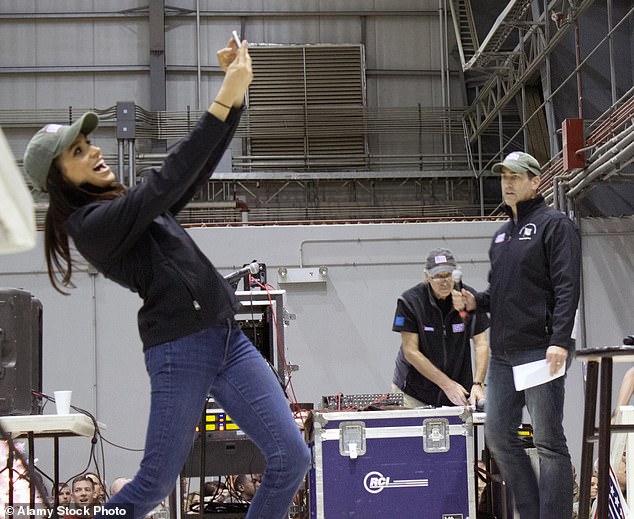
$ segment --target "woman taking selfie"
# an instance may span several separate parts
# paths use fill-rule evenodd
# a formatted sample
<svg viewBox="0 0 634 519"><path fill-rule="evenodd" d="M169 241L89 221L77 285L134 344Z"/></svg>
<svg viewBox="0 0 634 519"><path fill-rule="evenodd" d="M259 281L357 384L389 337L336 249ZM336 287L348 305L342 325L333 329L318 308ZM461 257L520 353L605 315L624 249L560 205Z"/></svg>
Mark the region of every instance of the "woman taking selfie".
<svg viewBox="0 0 634 519"><path fill-rule="evenodd" d="M41 129L27 145L23 165L34 187L49 192L49 202L45 230L45 251L50 280L57 290L72 286L73 262L71 240L78 252L105 277L139 294L144 302L138 314L138 325L151 386L151 406L143 459L135 477L105 505L127 509L126 519L141 519L170 493L191 447L207 396L211 395L263 452L267 465L260 487L250 506L247 518L274 519L284 517L311 459L279 383L263 358L241 331L233 316L239 307L233 290L174 218L209 177L231 141L240 118L244 95L252 79L251 59L245 41L239 50L233 40L217 54L225 75L215 99L190 133L170 152L160 169L154 169L144 182L128 189L118 183L97 147L87 138L99 123L95 113L87 113L70 126L50 124Z"/></svg>

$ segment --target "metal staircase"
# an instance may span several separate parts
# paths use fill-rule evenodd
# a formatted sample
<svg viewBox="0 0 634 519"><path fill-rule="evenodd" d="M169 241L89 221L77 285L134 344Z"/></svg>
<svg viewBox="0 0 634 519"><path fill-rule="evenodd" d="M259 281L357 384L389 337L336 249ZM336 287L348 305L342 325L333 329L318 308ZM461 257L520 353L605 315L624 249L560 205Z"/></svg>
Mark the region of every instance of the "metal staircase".
<svg viewBox="0 0 634 519"><path fill-rule="evenodd" d="M531 4L530 0L511 0L500 14L482 43L474 52L472 56L463 67L463 71L466 71L478 68L480 69L497 65L508 56L511 49L505 53L501 51L502 47L513 30L521 27L523 23L526 26L525 16Z"/></svg>
<svg viewBox="0 0 634 519"><path fill-rule="evenodd" d="M470 61L479 47L479 44L474 20L470 0L449 0L453 23L462 66L464 71L466 63Z"/></svg>

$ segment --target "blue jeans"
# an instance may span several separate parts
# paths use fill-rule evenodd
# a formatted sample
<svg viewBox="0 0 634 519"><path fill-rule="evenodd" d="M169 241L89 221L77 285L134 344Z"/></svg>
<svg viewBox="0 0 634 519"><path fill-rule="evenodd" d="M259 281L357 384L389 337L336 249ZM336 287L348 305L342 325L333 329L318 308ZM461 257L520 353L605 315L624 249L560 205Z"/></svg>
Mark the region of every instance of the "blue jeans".
<svg viewBox="0 0 634 519"><path fill-rule="evenodd" d="M151 384L151 407L144 454L139 470L132 481L128 484L108 502L107 507L121 507L134 512L126 514L125 519L141 519L171 492L193 443L195 427L199 422L208 394L212 394L214 398L259 448L265 457L267 465L259 488L249 508L247 518L274 519L283 518L310 464L310 454L290 411L289 406L277 379L266 362L232 319L223 324L211 327L195 334L149 348L145 353L145 361Z"/></svg>
<svg viewBox="0 0 634 519"><path fill-rule="evenodd" d="M572 517L573 487L572 465L563 429L563 413L565 376L519 392L515 390L511 366L546 358L544 350L529 350L508 352L491 356L488 375L485 433L486 441L505 481L513 492L516 507L522 519L562 519ZM533 440L539 457L539 481L516 431L522 422L522 411L525 404L530 415L533 429Z"/></svg>

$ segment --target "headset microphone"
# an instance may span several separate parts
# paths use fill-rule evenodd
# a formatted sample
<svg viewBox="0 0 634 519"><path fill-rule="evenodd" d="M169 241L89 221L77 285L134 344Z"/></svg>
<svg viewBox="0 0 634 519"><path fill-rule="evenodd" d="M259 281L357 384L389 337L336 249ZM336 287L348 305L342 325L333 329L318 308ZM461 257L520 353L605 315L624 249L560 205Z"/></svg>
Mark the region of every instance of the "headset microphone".
<svg viewBox="0 0 634 519"><path fill-rule="evenodd" d="M452 270L452 277L454 284L454 288L458 291L462 291L463 287L462 280L462 271L458 269ZM462 319L465 320L468 318L468 313L465 308L461 310L459 310L459 314Z"/></svg>

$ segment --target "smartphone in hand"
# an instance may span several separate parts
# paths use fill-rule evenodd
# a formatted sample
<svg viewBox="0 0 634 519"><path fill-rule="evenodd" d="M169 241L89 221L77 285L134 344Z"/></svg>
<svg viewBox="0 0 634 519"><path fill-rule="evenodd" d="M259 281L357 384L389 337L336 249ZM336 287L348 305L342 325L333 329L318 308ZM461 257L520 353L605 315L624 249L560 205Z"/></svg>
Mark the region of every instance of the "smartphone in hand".
<svg viewBox="0 0 634 519"><path fill-rule="evenodd" d="M236 30L233 30L232 33L232 37L237 46L238 49L240 49L242 44L239 36Z"/></svg>

